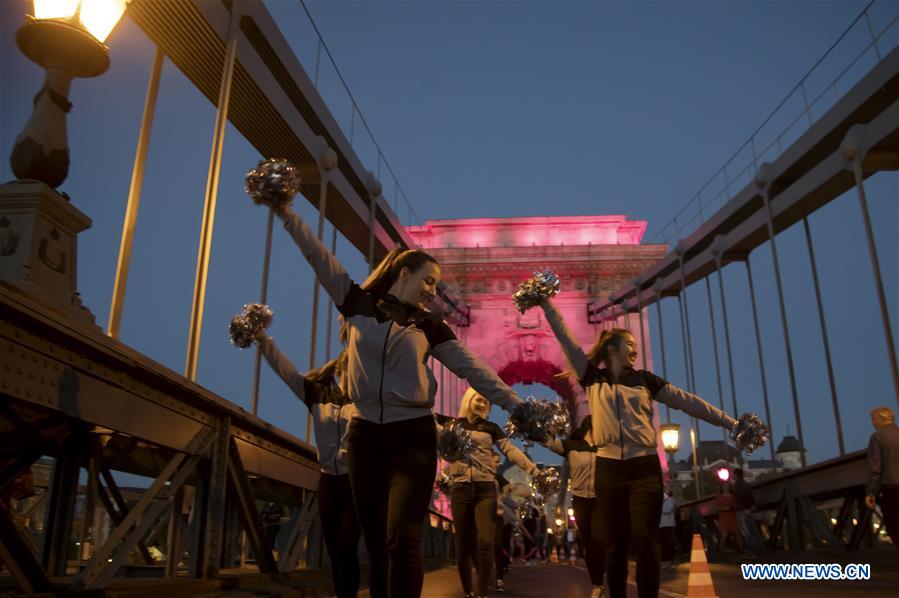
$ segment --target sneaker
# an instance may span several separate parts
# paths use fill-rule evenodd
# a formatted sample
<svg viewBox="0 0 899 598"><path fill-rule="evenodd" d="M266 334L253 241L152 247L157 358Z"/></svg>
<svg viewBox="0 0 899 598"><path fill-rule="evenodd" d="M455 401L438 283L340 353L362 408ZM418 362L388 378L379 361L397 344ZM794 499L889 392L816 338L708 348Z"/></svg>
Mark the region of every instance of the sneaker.
<svg viewBox="0 0 899 598"><path fill-rule="evenodd" d="M604 594L604 590L603 586L593 586L591 594L591 598L603 598Z"/></svg>
<svg viewBox="0 0 899 598"><path fill-rule="evenodd" d="M495 583L495 588L497 592L504 592L504 581L500 579L497 579Z"/></svg>

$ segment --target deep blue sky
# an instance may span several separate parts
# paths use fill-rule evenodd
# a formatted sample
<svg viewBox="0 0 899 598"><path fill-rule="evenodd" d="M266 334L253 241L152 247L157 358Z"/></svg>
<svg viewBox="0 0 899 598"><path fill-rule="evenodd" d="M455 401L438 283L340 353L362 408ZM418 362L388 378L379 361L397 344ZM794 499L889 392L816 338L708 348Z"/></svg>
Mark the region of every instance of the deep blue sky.
<svg viewBox="0 0 899 598"><path fill-rule="evenodd" d="M583 2L311 2L308 6L379 142L421 219L621 213L650 222L647 239L657 232L754 130L863 9L860 2L628 3ZM174 370L183 372L200 220L215 110L168 61L164 69L143 194L121 336L123 341ZM94 223L79 239L79 291L102 327L107 321L120 234L153 46L128 16L109 40L112 68L100 78L73 82L69 126L72 161L69 179L61 187ZM811 216L848 450L864 448L870 431L866 410L877 404L895 405L856 195L853 191ZM258 300L266 214L243 195L243 175L261 156L230 126L226 138L198 377L200 384L249 409L253 357L227 345L226 322L246 302ZM786 231L779 239L805 437L811 462L836 455L833 421L802 226ZM27 119L43 73L15 49L14 33L31 3L0 2L0 181L12 178L7 159L15 137ZM308 366L311 272L283 231L276 230L269 302L277 312L273 333L302 370ZM764 327L762 332L776 439L795 429L768 248L763 246L751 256ZM740 409L763 409L742 264L725 269ZM885 172L869 180L869 199L895 330L897 317L897 174ZM688 289L699 394L718 403L705 286L703 282ZM263 376L260 415L302 438L306 411L267 370ZM267 2L310 74L313 70L315 42L299 2ZM669 379L686 386L675 301L663 302ZM859 28L809 84L818 91L862 48ZM351 109L324 60L320 90L337 118L348 130ZM366 272L362 259L343 242L337 253L356 277ZM896 1L875 6L871 20L881 27L899 12ZM362 140L356 149L371 170L377 169L372 147ZM849 74L849 83L874 64L868 56ZM896 25L883 43L890 48L899 40ZM721 353L726 407L731 397ZM655 370L662 373L658 343L654 343ZM702 426L703 438L721 438L712 428ZM302 215L313 216L306 202L298 202ZM393 186L384 176L386 196L393 198ZM717 280L712 280L718 318Z"/></svg>

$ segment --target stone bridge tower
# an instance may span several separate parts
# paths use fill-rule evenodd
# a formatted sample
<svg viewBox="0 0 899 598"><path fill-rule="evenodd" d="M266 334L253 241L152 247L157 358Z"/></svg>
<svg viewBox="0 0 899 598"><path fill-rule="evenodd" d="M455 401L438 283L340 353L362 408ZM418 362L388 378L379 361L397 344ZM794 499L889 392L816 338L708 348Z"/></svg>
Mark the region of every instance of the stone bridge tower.
<svg viewBox="0 0 899 598"><path fill-rule="evenodd" d="M586 413L586 404L580 388L557 376L568 368L566 361L540 309L533 309L522 315L514 307L510 297L519 283L537 270L551 269L561 277L561 291L554 300L583 348L589 351L601 330L601 325L588 323L588 304L606 298L608 294L651 266L667 251L666 245L640 245L646 226L646 221L629 221L623 216L492 218L428 221L422 226L407 229L419 246L434 256L441 264L443 281L470 309L470 325L457 331L464 343L496 370L507 384L540 383L553 389L561 396L578 422ZM456 385L441 397L443 412L456 414L463 387ZM648 319L643 311L645 346L637 348L646 358L647 368L651 369ZM632 314L630 324L639 345L639 320Z"/></svg>

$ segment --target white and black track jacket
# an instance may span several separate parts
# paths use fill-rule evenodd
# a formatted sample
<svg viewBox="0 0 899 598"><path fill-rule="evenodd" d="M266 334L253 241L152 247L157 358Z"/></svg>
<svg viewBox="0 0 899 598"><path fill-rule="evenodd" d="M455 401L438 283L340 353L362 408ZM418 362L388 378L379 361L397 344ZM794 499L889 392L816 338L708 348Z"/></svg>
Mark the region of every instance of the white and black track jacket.
<svg viewBox="0 0 899 598"><path fill-rule="evenodd" d="M711 424L730 429L737 421L699 397L673 385L649 371L627 368L620 379L616 379L610 370L592 365L566 325L561 315L549 299L541 304L551 327L587 396L592 422L592 439L597 448L597 456L620 460L656 454L657 438L653 422L654 402L661 402Z"/></svg>
<svg viewBox="0 0 899 598"><path fill-rule="evenodd" d="M493 454L492 449L495 444L507 457L513 463L529 474L534 475L539 472L539 468L518 448L510 441L504 431L495 423L479 417L473 421L463 418L458 419L464 429L468 431L472 438L475 448L469 457L458 461L450 462L445 469L453 484L481 482L494 482L496 478L496 469L493 463ZM446 416L437 415L438 425L444 425L452 419Z"/></svg>
<svg viewBox="0 0 899 598"><path fill-rule="evenodd" d="M592 438L592 425L590 415L584 420L579 428L587 428L587 439L583 438L583 429L580 434L575 433L571 436L580 436L579 439L570 438L566 439L553 438L548 441L545 446L554 452L565 457L568 461L569 469L570 488L573 496L590 499L596 497L595 481L596 447L589 443Z"/></svg>
<svg viewBox="0 0 899 598"><path fill-rule="evenodd" d="M314 383L305 378L283 354L270 337L266 337L259 345L265 358L273 370L306 405L312 415L319 463L322 472L331 475L342 475L347 473L346 450L346 433L350 422L358 413L355 406L342 391L333 379L323 383Z"/></svg>
<svg viewBox="0 0 899 598"><path fill-rule="evenodd" d="M427 365L427 359L433 356L457 376L464 379L484 397L509 412L522 401L495 373L458 341L450 328L436 314L406 306L389 294L378 295L364 290L354 283L340 264L296 214L288 208L279 213L286 230L290 233L315 272L318 279L345 318L349 327L348 350L347 394L356 405L362 419L376 423L395 422L429 415L437 388L436 380Z"/></svg>

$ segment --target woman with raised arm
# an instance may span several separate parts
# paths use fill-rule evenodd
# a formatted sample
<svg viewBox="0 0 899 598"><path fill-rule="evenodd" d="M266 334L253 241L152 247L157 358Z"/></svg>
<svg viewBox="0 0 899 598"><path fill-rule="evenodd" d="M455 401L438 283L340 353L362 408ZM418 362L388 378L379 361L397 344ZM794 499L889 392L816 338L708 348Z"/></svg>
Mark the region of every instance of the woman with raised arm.
<svg viewBox="0 0 899 598"><path fill-rule="evenodd" d="M570 488L572 495L572 504L575 519L585 551L585 561L592 585L591 598L603 598L603 579L605 572L606 553L605 546L597 536L599 531L593 529L594 513L597 509L595 476L596 470L596 450L592 443L592 422L589 414L568 439L551 438L545 446L554 452L565 457L569 467Z"/></svg>
<svg viewBox="0 0 899 598"><path fill-rule="evenodd" d="M674 386L652 372L633 369L637 356L635 337L627 330L618 328L603 331L590 353L585 354L550 299L543 299L540 303L549 323L581 385L586 391L591 415L592 439L597 448L595 483L598 507L592 512L597 524L592 529L600 534L591 540L604 542L608 551L607 573L611 598L626 598L628 544L633 544L637 562L636 575L639 598L657 597L660 583L659 524L663 490L661 465L658 457L656 431L653 425L654 402L661 402L706 422L732 430L738 421L699 397Z"/></svg>
<svg viewBox="0 0 899 598"><path fill-rule="evenodd" d="M394 250L387 254L362 285L357 285L299 217L287 206L275 210L348 324L347 394L359 411L348 432L348 467L352 491L371 565L370 590L372 598L407 598L420 596L423 579L423 567L420 547L423 522L427 513L436 466L436 433L432 412L437 383L426 362L432 356L488 399L509 411L522 402L496 374L463 346L441 318L426 309L436 294L441 274L439 264L427 253L417 250Z"/></svg>
<svg viewBox="0 0 899 598"><path fill-rule="evenodd" d="M482 597L488 596L494 577L494 543L497 507L496 473L498 469L493 457L493 445L497 447L516 465L531 475L539 474L539 468L519 449L508 438L500 426L488 420L490 412L490 403L474 389L470 388L463 395L457 420L470 435L475 445L474 451L466 458L449 463L446 469L452 485L450 496L454 525L459 576L466 598L474 597L471 574L473 559L476 554L478 575L477 596ZM446 422L440 416L437 421Z"/></svg>
<svg viewBox="0 0 899 598"><path fill-rule="evenodd" d="M290 360L283 355L272 338L262 331L255 338L266 360L273 370L308 408L313 418L315 438L321 472L317 494L318 507L324 539L330 560L333 585L337 598L354 598L358 592L360 573L358 554L360 530L352 497L347 469L346 436L350 423L357 413L355 405L351 403L342 388L345 382L347 351L317 369L301 375Z"/></svg>

